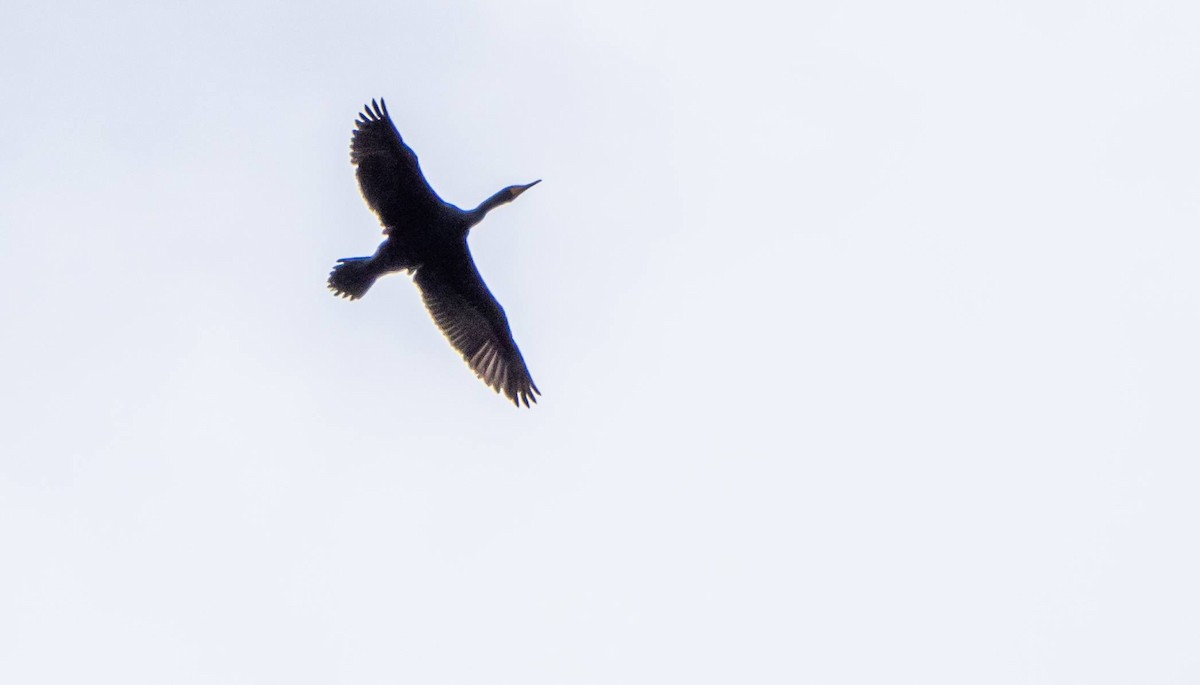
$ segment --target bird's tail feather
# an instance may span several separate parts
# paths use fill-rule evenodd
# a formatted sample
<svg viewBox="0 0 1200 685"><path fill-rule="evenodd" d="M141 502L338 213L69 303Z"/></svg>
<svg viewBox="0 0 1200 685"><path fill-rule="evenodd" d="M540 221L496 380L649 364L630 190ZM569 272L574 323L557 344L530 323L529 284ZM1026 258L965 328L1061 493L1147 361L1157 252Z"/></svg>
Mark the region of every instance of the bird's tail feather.
<svg viewBox="0 0 1200 685"><path fill-rule="evenodd" d="M370 257L341 258L331 272L328 281L328 288L339 296L354 300L363 297L380 275Z"/></svg>

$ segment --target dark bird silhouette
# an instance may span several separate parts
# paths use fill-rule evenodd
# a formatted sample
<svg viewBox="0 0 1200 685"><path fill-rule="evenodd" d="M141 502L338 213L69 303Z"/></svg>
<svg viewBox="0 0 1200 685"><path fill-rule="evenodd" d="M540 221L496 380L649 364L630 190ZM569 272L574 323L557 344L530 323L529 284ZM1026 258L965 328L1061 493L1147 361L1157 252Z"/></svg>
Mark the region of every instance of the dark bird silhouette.
<svg viewBox="0 0 1200 685"><path fill-rule="evenodd" d="M480 379L518 405L529 406L539 393L514 340L504 310L490 292L476 268L467 245L467 233L493 209L510 202L538 182L512 186L499 191L472 210L463 210L442 200L424 178L413 150L403 141L382 100L378 104L374 100L356 120L351 145L351 158L363 197L380 220L386 237L372 256L340 259L329 276L328 286L335 294L354 300L362 297L381 275L403 271L411 274L435 323Z"/></svg>

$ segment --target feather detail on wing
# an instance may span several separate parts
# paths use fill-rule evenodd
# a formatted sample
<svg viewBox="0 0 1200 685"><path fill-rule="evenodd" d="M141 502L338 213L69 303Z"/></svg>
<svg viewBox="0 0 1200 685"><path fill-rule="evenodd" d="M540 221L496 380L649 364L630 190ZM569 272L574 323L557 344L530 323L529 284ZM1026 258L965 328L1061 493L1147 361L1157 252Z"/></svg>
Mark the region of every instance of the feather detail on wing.
<svg viewBox="0 0 1200 685"><path fill-rule="evenodd" d="M474 265L470 264L471 279L465 281L449 277L445 271L427 265L417 270L414 280L419 287L426 306L436 324L478 377L495 390L502 393L515 404L529 406L540 392L535 385L513 338L503 309L487 289Z"/></svg>
<svg viewBox="0 0 1200 685"><path fill-rule="evenodd" d="M442 203L422 174L416 154L403 140L388 113L385 103L373 101L356 120L351 145L351 161L357 168L356 176L364 199L386 228L385 233L398 229L402 231L425 223Z"/></svg>

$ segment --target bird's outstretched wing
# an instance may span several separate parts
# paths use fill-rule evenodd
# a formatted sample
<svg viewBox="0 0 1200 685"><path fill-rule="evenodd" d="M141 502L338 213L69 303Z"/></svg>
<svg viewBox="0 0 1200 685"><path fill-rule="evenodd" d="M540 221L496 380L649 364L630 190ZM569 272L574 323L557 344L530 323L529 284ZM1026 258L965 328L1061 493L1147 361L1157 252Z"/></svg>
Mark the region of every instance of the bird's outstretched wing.
<svg viewBox="0 0 1200 685"><path fill-rule="evenodd" d="M442 202L423 176L415 153L404 141L390 118L385 103L373 100L356 121L351 143L351 162L357 166L356 174L363 197L369 206L379 217L387 232L425 227Z"/></svg>
<svg viewBox="0 0 1200 685"><path fill-rule="evenodd" d="M517 405L530 406L540 392L534 383L511 333L504 311L487 288L473 263L468 260L468 268L449 270L429 263L417 270L414 280L435 323L480 379Z"/></svg>

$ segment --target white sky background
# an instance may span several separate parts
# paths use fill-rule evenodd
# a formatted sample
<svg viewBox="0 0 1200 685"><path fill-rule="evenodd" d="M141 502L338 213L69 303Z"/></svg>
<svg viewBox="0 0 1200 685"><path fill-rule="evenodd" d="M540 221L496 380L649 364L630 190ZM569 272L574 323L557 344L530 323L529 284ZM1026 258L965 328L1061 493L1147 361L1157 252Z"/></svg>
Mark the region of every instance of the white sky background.
<svg viewBox="0 0 1200 685"><path fill-rule="evenodd" d="M1200 236L1200 11L1193 2L981 2L735 3L725 8L622 2L151 4L8 2L0 28L0 267L8 285L0 293L0 679L13 683L1193 683L1200 679L1200 436ZM471 246L544 395L536 409L518 411L478 382L435 329L407 277L390 277L353 305L328 295L323 282L335 258L371 253L381 236L355 185L347 147L356 111L380 95L445 200L471 207L505 184L545 181L475 229Z"/></svg>

